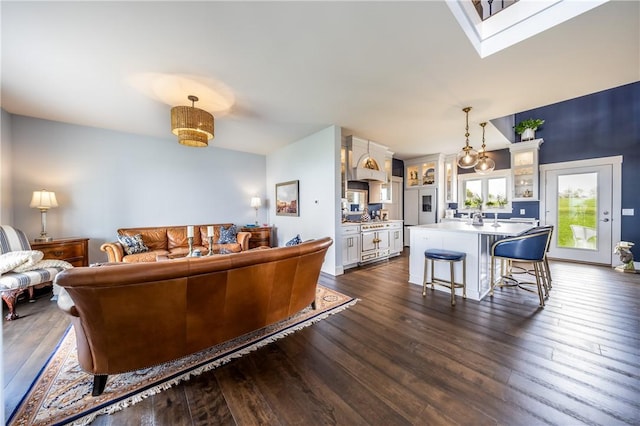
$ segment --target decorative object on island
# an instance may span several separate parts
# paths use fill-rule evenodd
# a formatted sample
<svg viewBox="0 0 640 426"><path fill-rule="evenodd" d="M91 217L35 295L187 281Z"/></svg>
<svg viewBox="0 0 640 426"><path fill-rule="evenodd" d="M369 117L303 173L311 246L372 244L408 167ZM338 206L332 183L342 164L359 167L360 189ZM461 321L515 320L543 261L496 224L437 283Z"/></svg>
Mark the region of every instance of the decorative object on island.
<svg viewBox="0 0 640 426"><path fill-rule="evenodd" d="M261 201L260 197L256 196L255 196L251 198L250 202L250 206L255 209L255 225L257 226L259 225L258 218L258 210L261 206Z"/></svg>
<svg viewBox="0 0 640 426"><path fill-rule="evenodd" d="M276 215L281 216L299 216L299 180L290 181L276 184Z"/></svg>
<svg viewBox="0 0 640 426"><path fill-rule="evenodd" d="M192 102L192 106L176 106L171 109L171 123L172 133L178 136L179 143L187 146L198 147L208 147L208 141L214 137L214 116L208 112L194 106L195 102L199 100L195 95L189 95L188 99Z"/></svg>
<svg viewBox="0 0 640 426"><path fill-rule="evenodd" d="M469 144L469 135L468 114L472 107L466 107L462 109L466 115L466 119L465 136L466 140L465 145L462 149L457 155L457 162L458 166L464 169L472 168L477 164L478 160L478 152L472 148Z"/></svg>
<svg viewBox="0 0 640 426"><path fill-rule="evenodd" d="M34 191L32 197L30 204L30 208L38 208L41 213L41 230L40 237L33 239L37 242L48 242L53 240L53 238L47 235L46 226L46 214L48 209L58 207L58 203L54 192L47 191L44 189L40 191Z"/></svg>
<svg viewBox="0 0 640 426"><path fill-rule="evenodd" d="M535 132L537 128L544 124L545 121L540 119L534 119L530 118L530 119L523 120L517 124L514 128L516 132L521 136L521 141L526 141L535 139Z"/></svg>
<svg viewBox="0 0 640 426"><path fill-rule="evenodd" d="M479 124L482 128L482 151L479 155L479 159L477 163L474 167L475 172L479 174L487 174L495 169L495 164L494 160L488 157L486 152L485 135L485 127L488 122L483 122Z"/></svg>
<svg viewBox="0 0 640 426"><path fill-rule="evenodd" d="M188 254L189 257L193 256L193 246L194 230L194 226L190 225L188 226L187 227L187 235L188 245L189 249Z"/></svg>

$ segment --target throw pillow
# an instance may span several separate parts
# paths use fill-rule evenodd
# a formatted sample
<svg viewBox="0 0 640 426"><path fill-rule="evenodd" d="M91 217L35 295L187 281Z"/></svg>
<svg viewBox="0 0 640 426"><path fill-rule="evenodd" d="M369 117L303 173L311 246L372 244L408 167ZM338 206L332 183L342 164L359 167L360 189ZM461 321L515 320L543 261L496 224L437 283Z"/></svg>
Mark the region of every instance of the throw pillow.
<svg viewBox="0 0 640 426"><path fill-rule="evenodd" d="M141 234L137 234L133 236L122 235L118 235L118 241L122 244L126 254L128 255L132 254L143 253L149 251L148 247L143 242Z"/></svg>
<svg viewBox="0 0 640 426"><path fill-rule="evenodd" d="M224 244L237 243L237 230L235 225L232 225L227 228L221 225L220 231L220 235L218 243L220 244Z"/></svg>
<svg viewBox="0 0 640 426"><path fill-rule="evenodd" d="M26 272L35 270L40 269L54 268L65 269L69 269L74 266L65 261L56 259L45 259L41 260L29 265L26 263L14 269L14 272Z"/></svg>
<svg viewBox="0 0 640 426"><path fill-rule="evenodd" d="M289 241L284 245L288 246L292 246L297 245L302 243L302 241L300 236L298 233L298 235Z"/></svg>
<svg viewBox="0 0 640 426"><path fill-rule="evenodd" d="M14 251L5 253L0 256L0 274L3 274L7 272L11 271L20 266L28 262L28 263L32 264L42 259L44 254L40 251L24 250L22 251Z"/></svg>

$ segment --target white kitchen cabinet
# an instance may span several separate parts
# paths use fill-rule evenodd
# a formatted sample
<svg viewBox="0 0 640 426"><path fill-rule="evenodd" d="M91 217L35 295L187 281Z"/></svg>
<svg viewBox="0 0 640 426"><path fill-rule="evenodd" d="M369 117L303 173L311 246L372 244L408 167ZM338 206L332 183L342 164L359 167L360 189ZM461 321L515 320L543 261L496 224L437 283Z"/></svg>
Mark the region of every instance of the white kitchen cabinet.
<svg viewBox="0 0 640 426"><path fill-rule="evenodd" d="M401 221L390 223L389 229L390 245L390 256L399 255L403 251L404 245L404 238L403 225Z"/></svg>
<svg viewBox="0 0 640 426"><path fill-rule="evenodd" d="M389 214L388 219L391 220L403 220L403 202L404 198L403 193L403 181L401 177L392 176L392 182L391 182L393 198L393 202L384 206L384 208L388 210Z"/></svg>
<svg viewBox="0 0 640 426"><path fill-rule="evenodd" d="M361 247L360 232L360 225L342 225L341 240L342 238L342 264L344 269L346 269L357 266L360 260Z"/></svg>
<svg viewBox="0 0 640 426"><path fill-rule="evenodd" d="M539 172L538 170L539 164L538 156L540 144L543 143L543 139L535 139L535 140L511 144L509 148L511 155L512 193L512 201L538 201L539 197Z"/></svg>

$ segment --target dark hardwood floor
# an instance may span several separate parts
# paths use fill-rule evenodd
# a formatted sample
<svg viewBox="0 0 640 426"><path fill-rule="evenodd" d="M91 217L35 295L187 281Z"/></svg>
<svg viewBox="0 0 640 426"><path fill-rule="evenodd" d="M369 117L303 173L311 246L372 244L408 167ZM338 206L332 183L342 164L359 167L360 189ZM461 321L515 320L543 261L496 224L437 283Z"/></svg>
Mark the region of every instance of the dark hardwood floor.
<svg viewBox="0 0 640 426"><path fill-rule="evenodd" d="M399 425L403 424L520 425L554 424L561 425L595 425L640 424L640 274L623 274L609 268L552 261L553 288L544 310L539 308L536 294L513 288L498 290L495 296L479 302L459 299L455 308L450 307L448 292L429 291L423 299L420 287L408 283L407 249L402 257L350 271L339 277L321 276L321 284L361 299L355 306L217 369L183 383L110 416L100 416L93 425L326 425ZM8 417L55 346L69 322L47 296L32 304L20 304L17 311L25 316L17 321L4 323L5 411Z"/></svg>

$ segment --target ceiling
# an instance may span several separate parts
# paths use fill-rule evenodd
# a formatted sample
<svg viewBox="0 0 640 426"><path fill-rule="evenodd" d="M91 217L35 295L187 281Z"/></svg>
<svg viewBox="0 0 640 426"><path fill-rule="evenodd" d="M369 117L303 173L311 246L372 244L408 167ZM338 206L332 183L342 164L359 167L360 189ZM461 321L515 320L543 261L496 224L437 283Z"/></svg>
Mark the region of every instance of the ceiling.
<svg viewBox="0 0 640 426"><path fill-rule="evenodd" d="M408 2L41 2L3 0L0 5L2 22L1 107L13 114L175 140L170 130L170 107L177 104L188 105L187 94L200 96L198 106L216 115L216 135L210 146L264 155L335 123L345 132L388 146L401 160L437 152L454 153L464 144L464 106L472 106L470 121L471 143L479 149L481 132L478 123L640 80L640 1L612 1L481 60L444 1ZM509 141L492 126L487 126L487 149L505 148Z"/></svg>

